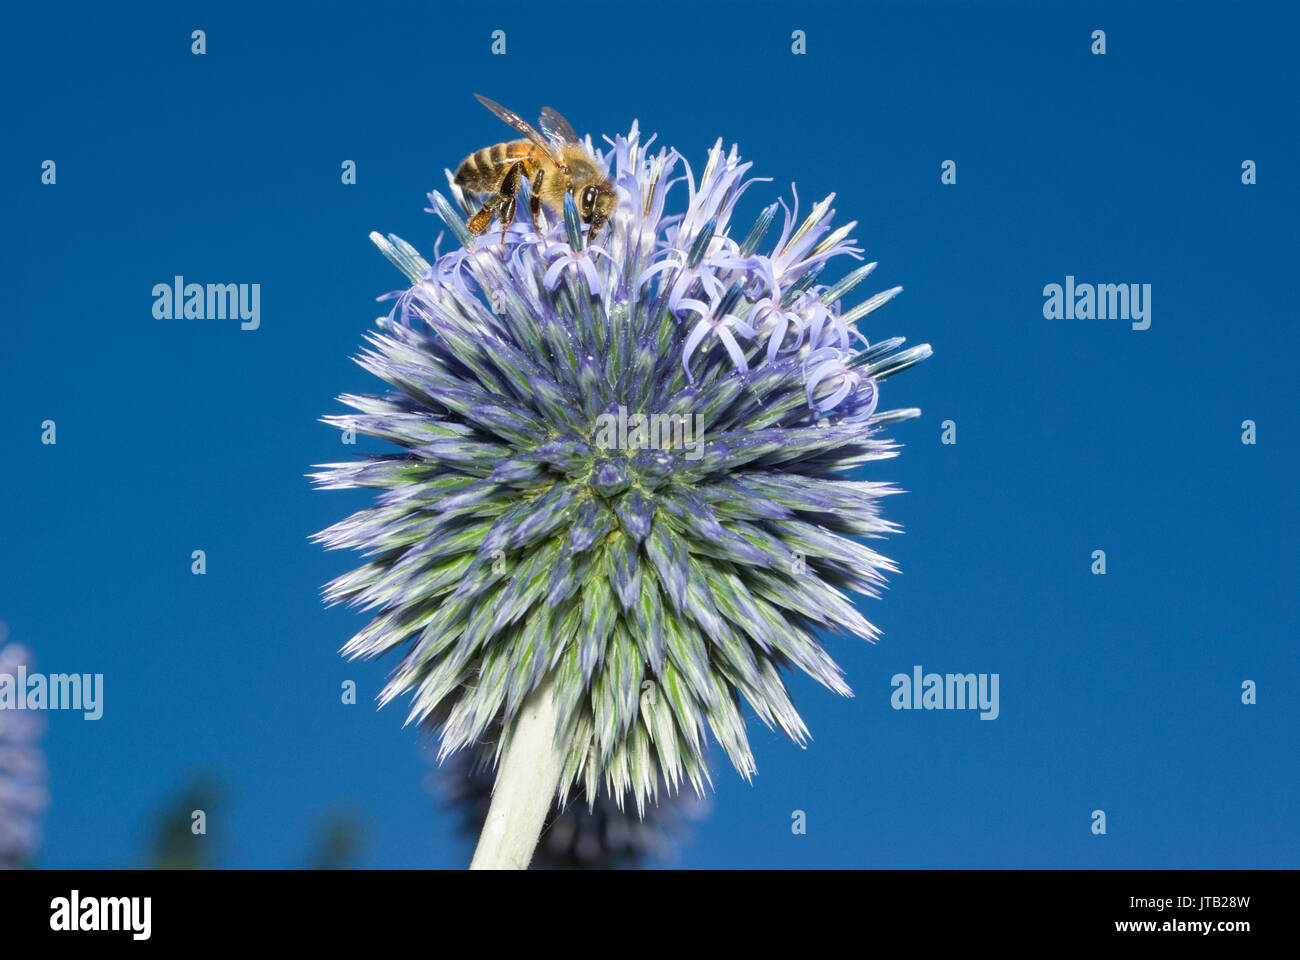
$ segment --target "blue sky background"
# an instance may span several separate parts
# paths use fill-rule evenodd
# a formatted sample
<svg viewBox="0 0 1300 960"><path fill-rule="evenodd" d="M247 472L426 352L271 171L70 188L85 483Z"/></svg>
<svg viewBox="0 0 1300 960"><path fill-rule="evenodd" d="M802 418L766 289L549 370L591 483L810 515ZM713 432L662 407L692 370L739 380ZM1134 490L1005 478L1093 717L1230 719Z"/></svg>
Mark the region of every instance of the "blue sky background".
<svg viewBox="0 0 1300 960"><path fill-rule="evenodd" d="M752 721L759 775L749 787L714 748L715 807L676 862L688 866L1228 867L1297 866L1296 448L1296 13L1292 5L702 4L533 5L179 3L13 7L1 32L6 311L0 348L0 616L47 670L105 673L104 719L52 714L47 737L52 796L40 866L134 866L167 798L202 771L222 780L227 798L207 837L223 866L298 866L325 816L351 810L364 824L364 867L463 867L471 849L423 786L428 767L401 704L377 712L372 701L395 662L345 663L336 652L363 620L319 603L319 586L352 563L306 538L367 501L365 494L312 492L304 473L351 450L317 417L342 410L333 397L379 386L349 359L400 276L368 242L368 231L395 232L429 253L440 222L422 210L443 169L506 132L470 95L479 90L530 116L549 103L592 134L625 131L634 117L698 165L719 135L774 180L746 195L740 225L796 181L805 204L835 190L839 222L855 219L879 288L907 288L864 331L934 344L934 358L884 385L884 405L923 407L924 417L892 428L905 450L868 473L909 490L886 505L907 532L885 546L904 572L864 611L884 632L882 643L830 642L858 696L845 701L798 676L790 684L816 740L804 751ZM889 678L912 669L1000 673L1001 716L891 710ZM241 333L237 321L154 320L151 288L179 273L196 282L260 282L262 329ZM1120 320L1044 320L1042 288L1070 274L1082 281L1151 283L1152 327L1139 333ZM207 550L207 576L189 574L194 548ZM807 31L807 56L790 54L791 30ZM1107 551L1108 575L1090 575L1092 550ZM507 30L507 56L488 53L495 28ZM207 30L207 55L190 54L192 29ZM1107 811L1108 836L1091 835L1092 810ZM44 419L57 420L57 446L38 442ZM357 681L360 704L339 704L345 679ZM957 185L940 185L940 163L957 161ZM792 810L807 811L808 835L790 833ZM1242 681L1258 682L1258 705L1240 703ZM1107 55L1088 52L1095 28L1107 31ZM939 444L944 419L957 422L957 445ZM1239 442L1246 418L1258 422L1258 445ZM57 161L57 185L40 184L44 159ZM1240 183L1245 159L1258 163L1258 185ZM339 183L346 159L357 161L357 185Z"/></svg>

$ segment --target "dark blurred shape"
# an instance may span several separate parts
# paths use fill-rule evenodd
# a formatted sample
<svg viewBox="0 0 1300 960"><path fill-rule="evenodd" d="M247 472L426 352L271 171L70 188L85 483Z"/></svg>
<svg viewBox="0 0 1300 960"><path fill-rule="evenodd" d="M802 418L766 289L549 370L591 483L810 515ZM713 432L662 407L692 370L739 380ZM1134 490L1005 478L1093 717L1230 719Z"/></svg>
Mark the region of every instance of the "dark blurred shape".
<svg viewBox="0 0 1300 960"><path fill-rule="evenodd" d="M350 813L334 813L323 821L317 835L315 848L307 860L306 868L314 870L346 870L355 868L362 840L362 830L360 820Z"/></svg>
<svg viewBox="0 0 1300 960"><path fill-rule="evenodd" d="M224 789L216 778L209 774L201 774L178 792L163 811L156 824L151 849L149 866L155 869L176 870L197 870L214 868L216 842L213 827L224 800ZM204 811L206 834L193 833L195 811Z"/></svg>

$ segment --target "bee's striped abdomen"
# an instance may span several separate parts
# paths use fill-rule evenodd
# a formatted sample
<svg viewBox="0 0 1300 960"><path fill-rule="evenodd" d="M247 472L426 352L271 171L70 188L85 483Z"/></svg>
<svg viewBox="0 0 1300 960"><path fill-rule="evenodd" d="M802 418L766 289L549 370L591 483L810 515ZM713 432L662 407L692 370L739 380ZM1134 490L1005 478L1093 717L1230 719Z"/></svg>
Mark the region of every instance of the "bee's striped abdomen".
<svg viewBox="0 0 1300 960"><path fill-rule="evenodd" d="M532 159L534 147L528 140L505 143L500 143L482 149L466 158L457 170L455 181L462 188L474 193L488 193L496 191L509 167L514 163L522 160L525 165L525 175L530 178L535 168Z"/></svg>

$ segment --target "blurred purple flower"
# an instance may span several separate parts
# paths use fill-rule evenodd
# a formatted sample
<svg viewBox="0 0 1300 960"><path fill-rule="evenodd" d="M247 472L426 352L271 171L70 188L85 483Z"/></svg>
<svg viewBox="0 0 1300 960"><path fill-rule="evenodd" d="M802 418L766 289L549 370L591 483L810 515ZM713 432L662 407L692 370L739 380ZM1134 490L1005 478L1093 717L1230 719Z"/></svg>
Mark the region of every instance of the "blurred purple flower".
<svg viewBox="0 0 1300 960"><path fill-rule="evenodd" d="M711 801L687 792L670 793L661 788L657 802L647 803L643 815L604 792L592 807L578 803L553 806L532 864L532 869L633 869L643 867L651 860L664 861L675 857L688 837L691 824L708 816ZM449 757L432 775L434 789L448 807L456 811L466 834L478 837L488 813L494 782L493 768L467 749Z"/></svg>
<svg viewBox="0 0 1300 960"><path fill-rule="evenodd" d="M45 723L41 713L29 710L18 711L0 706L0 868L21 866L31 858L40 843L40 820L47 804L45 759L39 744ZM6 631L0 623L0 674L15 679L19 666L30 667L32 663L29 653L16 643L3 646Z"/></svg>

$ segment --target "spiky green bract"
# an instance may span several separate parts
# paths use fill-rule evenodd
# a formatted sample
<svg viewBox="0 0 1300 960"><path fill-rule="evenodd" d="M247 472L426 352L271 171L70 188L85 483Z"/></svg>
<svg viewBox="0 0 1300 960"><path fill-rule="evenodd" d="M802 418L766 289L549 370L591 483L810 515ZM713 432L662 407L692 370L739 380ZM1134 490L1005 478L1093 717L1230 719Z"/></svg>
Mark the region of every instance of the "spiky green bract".
<svg viewBox="0 0 1300 960"><path fill-rule="evenodd" d="M802 745L808 734L781 680L792 665L842 695L851 690L817 638L819 630L871 639L877 634L847 595L876 593L892 563L859 541L896 530L879 512L887 484L844 478L848 470L897 453L878 427L917 414L915 409L876 412L880 381L929 355L928 345L901 351L901 337L871 344L855 325L898 292L886 291L843 313L840 302L875 266L858 267L830 287L816 283L830 259L861 254L849 238L853 223L830 233L830 197L799 224L796 203L770 253L759 253L778 206L767 207L753 228L731 237L731 215L749 166L716 145L698 182L675 151L647 154L634 128L597 156L619 189L620 208L594 248L586 248L573 210L534 231L527 219L428 263L397 237L372 239L411 280L358 362L394 389L386 396L342 396L355 411L326 421L404 448L355 463L327 464L314 478L325 488L373 487L378 502L317 535L326 547L363 550L370 561L328 585L326 599L375 611L372 621L343 648L351 657L401 651L401 660L380 701L411 693L411 719L440 729L443 756L463 749L513 721L528 694L554 671L565 757L560 799L580 785L594 803L601 781L618 801L631 793L640 809L662 781L673 792L686 780L700 793L709 777L704 755L710 731L744 777L755 772L741 702ZM454 205L435 192L431 204L458 237L469 238ZM685 210L664 216L670 186L686 184Z"/></svg>

